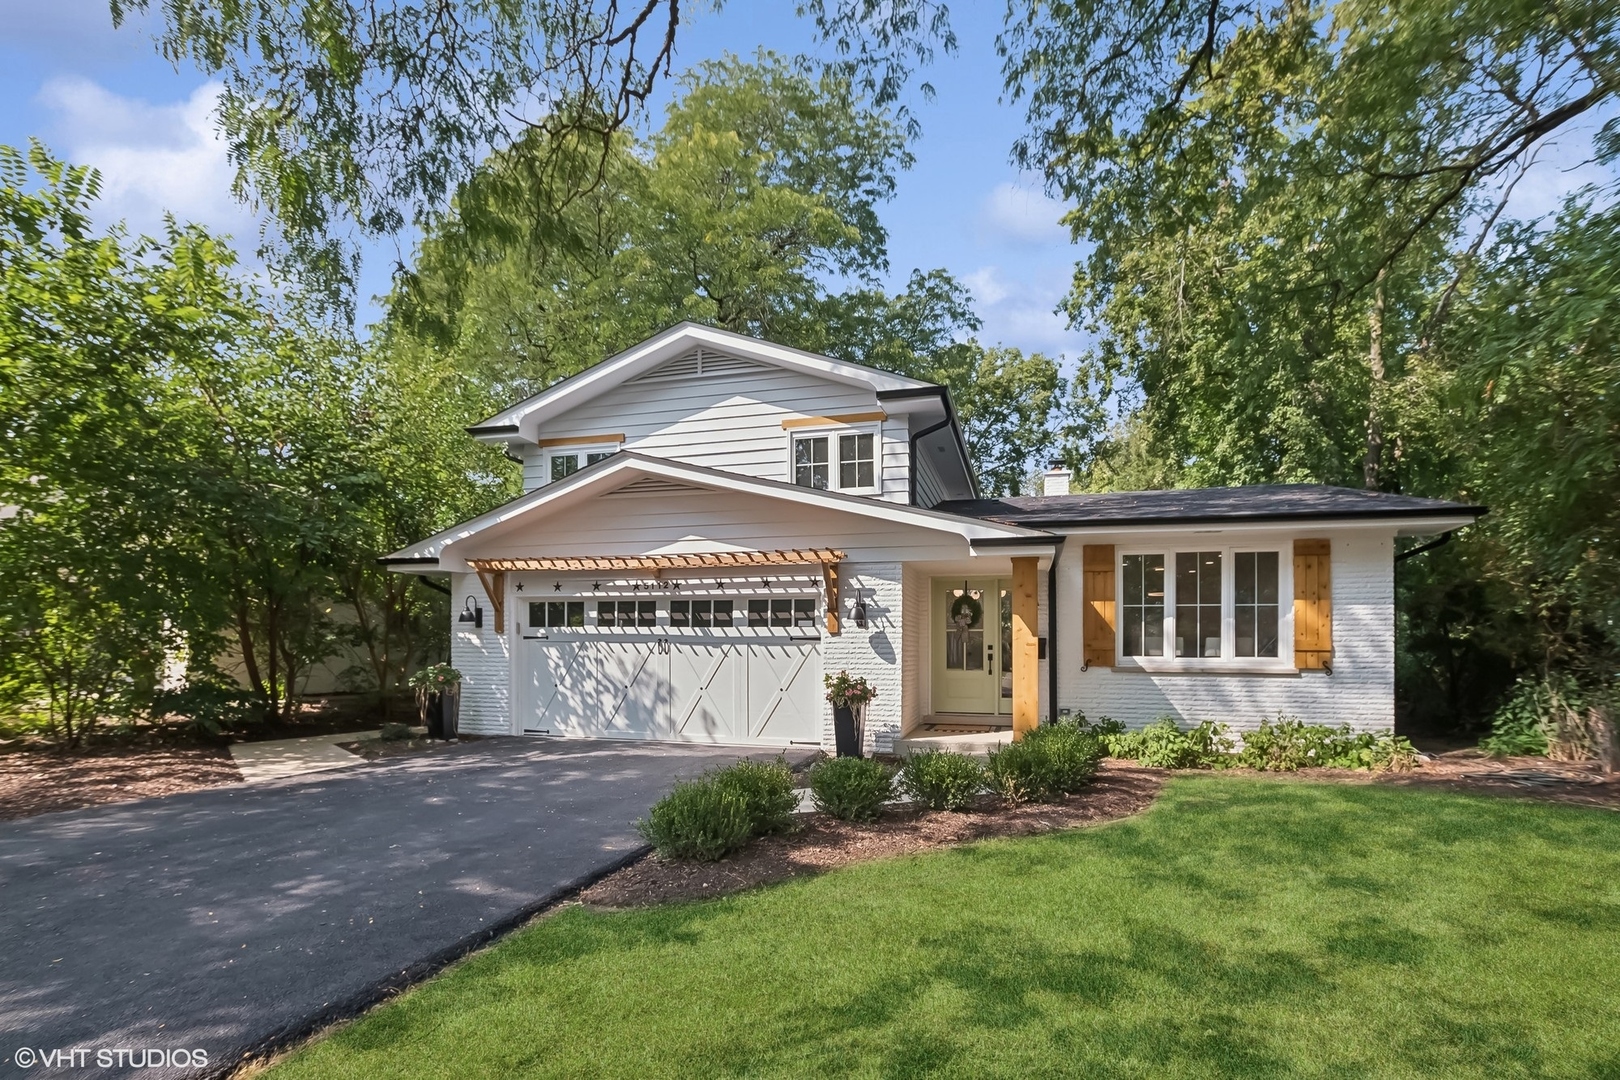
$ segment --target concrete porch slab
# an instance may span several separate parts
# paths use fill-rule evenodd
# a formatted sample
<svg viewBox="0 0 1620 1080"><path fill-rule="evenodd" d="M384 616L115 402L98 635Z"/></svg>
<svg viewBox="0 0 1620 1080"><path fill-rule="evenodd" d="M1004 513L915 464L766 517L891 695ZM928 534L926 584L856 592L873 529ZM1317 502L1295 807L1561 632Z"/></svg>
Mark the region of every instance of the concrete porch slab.
<svg viewBox="0 0 1620 1080"><path fill-rule="evenodd" d="M378 738L378 732L373 730L257 742L230 744L230 753L244 781L249 783L349 767L361 763L363 759L336 744Z"/></svg>
<svg viewBox="0 0 1620 1080"><path fill-rule="evenodd" d="M927 750L941 750L974 755L984 755L1007 745L1013 741L1013 733L1010 727L986 732L959 734L935 734L916 729L894 742L894 754L903 757L915 752Z"/></svg>

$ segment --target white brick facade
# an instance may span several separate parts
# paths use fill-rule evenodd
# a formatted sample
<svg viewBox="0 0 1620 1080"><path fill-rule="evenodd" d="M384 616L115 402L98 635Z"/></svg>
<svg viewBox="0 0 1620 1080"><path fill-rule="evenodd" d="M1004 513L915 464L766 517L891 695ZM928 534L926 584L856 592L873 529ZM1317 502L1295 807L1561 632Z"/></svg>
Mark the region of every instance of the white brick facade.
<svg viewBox="0 0 1620 1080"><path fill-rule="evenodd" d="M475 574L453 574L452 581L451 665L463 674L459 720L460 731L481 735L507 735L513 731L510 698L511 672L508 636L495 633L493 608ZM482 630L456 620L470 598L484 610Z"/></svg>
<svg viewBox="0 0 1620 1080"><path fill-rule="evenodd" d="M1228 724L1233 734L1254 729L1262 719L1275 720L1279 714L1315 724L1349 724L1355 731L1388 731L1394 725L1394 593L1392 536L1362 531L1332 537L1332 585L1333 675L1317 672L1252 675L1143 673L1095 669L1081 672L1083 588L1079 537L1070 540L1059 562L1059 705L1082 711L1091 720L1106 715L1135 729L1169 713L1187 724L1207 720Z"/></svg>
<svg viewBox="0 0 1620 1080"><path fill-rule="evenodd" d="M877 698L867 707L865 745L869 752L888 753L903 730L905 690L902 674L902 657L906 655L902 589L902 566L897 563L845 563L841 569L841 634L822 636L822 670L829 676L842 671L863 678L877 690ZM866 598L868 628L860 630L850 615L857 596ZM823 745L829 753L835 748L830 704L825 711Z"/></svg>

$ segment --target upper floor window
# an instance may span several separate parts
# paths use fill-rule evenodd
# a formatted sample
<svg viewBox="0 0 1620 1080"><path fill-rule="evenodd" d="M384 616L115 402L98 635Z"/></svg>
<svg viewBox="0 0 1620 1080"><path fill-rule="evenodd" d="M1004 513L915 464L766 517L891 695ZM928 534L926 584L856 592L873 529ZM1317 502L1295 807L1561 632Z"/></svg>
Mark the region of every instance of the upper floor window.
<svg viewBox="0 0 1620 1080"><path fill-rule="evenodd" d="M1278 550L1229 550L1129 553L1120 556L1120 655L1133 658L1202 659L1276 659L1280 657L1284 563Z"/></svg>
<svg viewBox="0 0 1620 1080"><path fill-rule="evenodd" d="M870 488L875 486L874 436L871 432L839 435L839 485L841 489Z"/></svg>
<svg viewBox="0 0 1620 1080"><path fill-rule="evenodd" d="M612 455L616 450L563 449L551 451L548 456L549 479L553 482L563 479L584 467L594 464Z"/></svg>
<svg viewBox="0 0 1620 1080"><path fill-rule="evenodd" d="M875 430L844 430L835 432L825 431L795 435L791 438L793 484L820 490L835 490L855 492L872 492L878 487L878 438Z"/></svg>
<svg viewBox="0 0 1620 1080"><path fill-rule="evenodd" d="M830 487L829 436L803 436L794 438L793 447L794 484L825 491Z"/></svg>

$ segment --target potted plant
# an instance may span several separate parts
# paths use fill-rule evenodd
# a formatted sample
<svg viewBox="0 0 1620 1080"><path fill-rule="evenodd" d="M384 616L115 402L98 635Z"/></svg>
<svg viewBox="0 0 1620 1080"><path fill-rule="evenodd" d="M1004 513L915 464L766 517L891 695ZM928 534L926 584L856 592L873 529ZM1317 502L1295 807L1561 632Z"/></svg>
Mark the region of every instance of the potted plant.
<svg viewBox="0 0 1620 1080"><path fill-rule="evenodd" d="M841 671L836 675L824 676L827 692L826 696L834 711L836 755L840 757L863 757L865 712L867 704L877 696L876 690L862 677L849 675L848 671Z"/></svg>
<svg viewBox="0 0 1620 1080"><path fill-rule="evenodd" d="M442 737L450 741L457 737L459 713L459 690L462 677L459 671L447 664L440 663L421 669L410 677L407 684L414 690L422 724L429 727L433 735L431 720L436 712L442 719Z"/></svg>

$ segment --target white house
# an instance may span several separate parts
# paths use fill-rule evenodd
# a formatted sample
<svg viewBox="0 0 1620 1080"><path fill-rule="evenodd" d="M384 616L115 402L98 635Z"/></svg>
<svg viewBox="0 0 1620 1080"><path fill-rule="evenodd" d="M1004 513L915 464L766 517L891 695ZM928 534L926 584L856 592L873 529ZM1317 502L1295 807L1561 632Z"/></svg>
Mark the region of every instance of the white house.
<svg viewBox="0 0 1620 1080"><path fill-rule="evenodd" d="M848 670L877 686L866 729L873 750L943 733L1023 730L1058 711L1110 716L1136 727L1164 714L1225 722L1239 732L1279 713L1371 731L1392 728L1394 711L1394 563L1397 537L1439 534L1472 522L1484 508L1309 484L1069 496L1067 473L1048 473L1048 496L980 500L962 434L945 387L686 323L573 376L469 430L523 460L524 495L384 559L398 572L450 574L453 588L452 663L463 672L462 729L474 733L682 740L767 746L832 745L822 674Z"/></svg>

